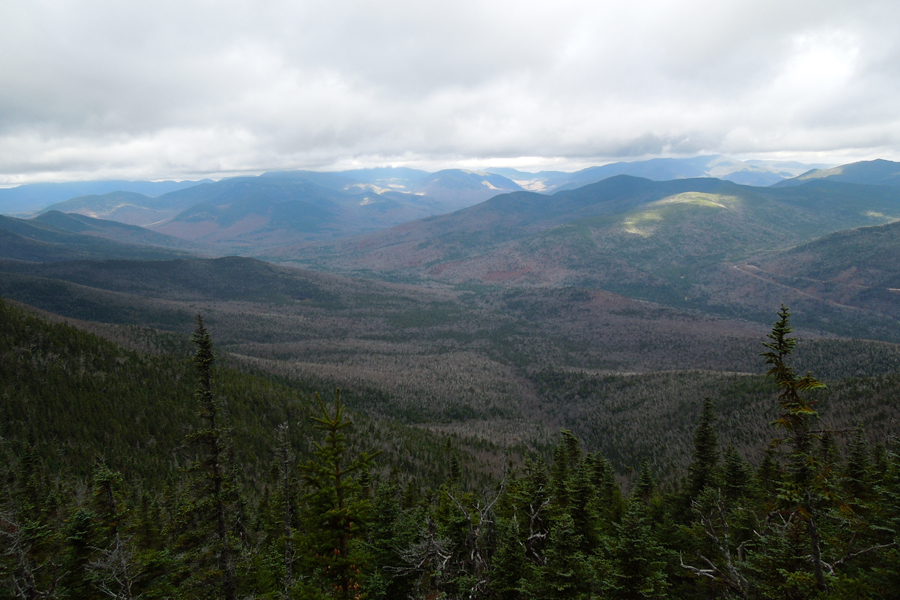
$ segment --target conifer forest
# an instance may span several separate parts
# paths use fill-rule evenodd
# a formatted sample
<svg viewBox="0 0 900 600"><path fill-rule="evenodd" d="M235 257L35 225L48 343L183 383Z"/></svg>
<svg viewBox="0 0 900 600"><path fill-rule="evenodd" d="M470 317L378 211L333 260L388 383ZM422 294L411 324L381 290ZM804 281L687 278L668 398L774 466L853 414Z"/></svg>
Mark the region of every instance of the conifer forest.
<svg viewBox="0 0 900 600"><path fill-rule="evenodd" d="M414 430L392 429L349 411L340 390L313 388L224 366L201 316L197 318L190 348L145 355L2 301L0 305L2 376L2 497L0 501L0 589L3 598L225 598L388 598L582 599L595 598L895 598L900 586L900 449L893 442L870 444L862 426L836 430L821 424L814 396L823 383L791 366L796 342L785 306L760 349L778 418L767 424L771 441L754 464L719 442L715 402L700 397L688 467L676 473L655 473L646 459L625 479L601 452L586 452L577 436L564 428L547 452L511 456L498 468L475 477L476 464L453 436L416 436Z"/></svg>
<svg viewBox="0 0 900 600"><path fill-rule="evenodd" d="M0 0L0 600L900 600L900 0L775 2L632 1L210 0Z"/></svg>

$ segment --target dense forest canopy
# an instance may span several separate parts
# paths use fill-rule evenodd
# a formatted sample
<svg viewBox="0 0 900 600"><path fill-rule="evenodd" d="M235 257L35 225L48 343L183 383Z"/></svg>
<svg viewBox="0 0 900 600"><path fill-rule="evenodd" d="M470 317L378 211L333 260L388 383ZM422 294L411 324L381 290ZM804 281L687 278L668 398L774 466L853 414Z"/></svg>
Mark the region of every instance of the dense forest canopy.
<svg viewBox="0 0 900 600"><path fill-rule="evenodd" d="M832 429L819 420L816 391L824 384L792 367L795 347L788 311L782 307L759 360L768 366L769 400L777 417L764 423L770 441L752 464L720 440L715 401L697 397L698 418L687 441L691 457L687 468L663 474L645 459L626 481L601 452L587 452L578 436L564 429L546 456L509 456L505 468L492 472L455 438L414 437L408 430L394 429L394 444L385 444L386 426L349 413L341 393L306 389L219 366L213 342L201 320L195 329L193 359L136 353L62 324L51 324L7 302L0 302L3 464L0 516L2 595L11 598L841 598L890 598L900 586L900 455L892 437L872 445L862 427ZM427 470L406 455L417 455L433 466Z"/></svg>

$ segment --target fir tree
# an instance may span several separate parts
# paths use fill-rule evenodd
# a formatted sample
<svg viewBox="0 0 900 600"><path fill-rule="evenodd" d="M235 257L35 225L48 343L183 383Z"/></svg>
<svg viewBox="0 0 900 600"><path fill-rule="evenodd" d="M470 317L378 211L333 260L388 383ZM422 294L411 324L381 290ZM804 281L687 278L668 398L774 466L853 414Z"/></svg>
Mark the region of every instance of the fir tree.
<svg viewBox="0 0 900 600"><path fill-rule="evenodd" d="M304 594L314 597L335 597L345 600L359 596L361 572L366 569L362 556L353 542L363 535L370 503L362 493L359 476L363 470L371 468L375 454L363 453L351 460L347 455L346 437L343 431L353 423L345 417L339 389L336 390L334 412L329 411L322 399L316 395L321 416L313 417L315 428L325 433L324 443L315 443L314 457L303 466L303 479L310 491L305 497L307 508L307 532L304 538L304 558L308 567L309 578L302 585Z"/></svg>
<svg viewBox="0 0 900 600"><path fill-rule="evenodd" d="M825 591L826 585L818 520L820 499L814 485L818 480L818 463L813 453L813 441L818 435L812 431L811 423L819 417L815 409L816 402L808 400L801 395L806 391L826 387L810 374L802 377L797 376L787 362L797 343L796 338L788 337L792 330L789 321L790 312L783 304L778 312L779 318L768 336L772 341L763 345L769 350L761 354L769 368L767 376L772 377L781 391L777 399L783 413L772 424L785 430L789 436L786 440L776 440L776 444L786 441L792 446L789 487L783 490L781 501L788 509L797 511L803 518L808 539L813 572L818 590Z"/></svg>
<svg viewBox="0 0 900 600"><path fill-rule="evenodd" d="M546 549L546 564L538 570L529 587L532 598L568 600L585 599L589 597L591 579L590 574L590 565L586 556L581 549L583 542L571 518L567 515L563 515L554 524Z"/></svg>
<svg viewBox="0 0 900 600"><path fill-rule="evenodd" d="M729 445L725 454L725 461L723 477L724 481L724 492L725 498L731 502L736 502L743 497L750 491L751 473L749 466L742 459L733 446Z"/></svg>
<svg viewBox="0 0 900 600"><path fill-rule="evenodd" d="M695 498L708 486L716 487L719 483L719 471L718 466L720 458L717 435L714 426L715 417L713 401L708 396L703 402L701 417L694 434L694 447L692 455L692 460L688 468L689 474L687 491L690 497Z"/></svg>
<svg viewBox="0 0 900 600"><path fill-rule="evenodd" d="M602 558L596 562L596 568L603 590L609 597L627 600L635 600L652 598L661 599L666 597L666 591L669 586L666 576L666 553L654 538L651 528L647 521L646 512L647 508L639 500L632 500L628 505L622 520L615 528L615 535L607 539Z"/></svg>
<svg viewBox="0 0 900 600"><path fill-rule="evenodd" d="M650 470L649 460L645 459L641 463L637 483L634 488L633 497L641 501L645 504L649 503L655 492L656 486Z"/></svg>
<svg viewBox="0 0 900 600"><path fill-rule="evenodd" d="M516 517L508 519L498 519L499 540L497 549L493 557L489 589L491 595L501 600L522 600L525 596L524 588L529 580L533 580L532 567L526 559L525 546L520 539L521 533L518 525L518 521Z"/></svg>
<svg viewBox="0 0 900 600"><path fill-rule="evenodd" d="M200 407L201 428L185 437L187 444L198 449L198 457L188 469L191 479L191 496L183 509L179 519L182 530L178 546L182 553L184 584L194 589L196 594L234 600L237 590L234 559L235 551L229 532L229 516L234 504L234 481L226 464L229 454L225 441L226 430L222 425L221 409L213 391L213 366L215 361L212 340L199 314L196 328L191 341L197 348L193 360L197 376L196 398Z"/></svg>

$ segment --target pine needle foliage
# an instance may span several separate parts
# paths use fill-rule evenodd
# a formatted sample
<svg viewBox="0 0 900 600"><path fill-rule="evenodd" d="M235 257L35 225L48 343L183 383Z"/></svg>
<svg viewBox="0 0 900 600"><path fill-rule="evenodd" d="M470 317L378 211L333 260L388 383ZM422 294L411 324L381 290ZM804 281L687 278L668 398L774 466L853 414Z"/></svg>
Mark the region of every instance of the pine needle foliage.
<svg viewBox="0 0 900 600"><path fill-rule="evenodd" d="M313 597L356 598L360 593L360 584L366 567L364 554L356 542L361 540L370 513L370 504L361 484L361 475L373 467L373 462L378 453L362 453L354 458L348 457L347 438L343 431L353 424L344 414L340 390L336 390L333 412L328 408L320 396L316 394L320 415L312 417L315 429L325 433L325 441L315 443L314 456L302 468L302 479L309 489L305 499L308 513L304 556L309 575L301 584L303 597Z"/></svg>
<svg viewBox="0 0 900 600"><path fill-rule="evenodd" d="M803 398L800 393L827 387L809 374L800 378L796 375L793 368L787 364L786 359L791 355L797 344L796 338L788 337L793 330L789 323L790 311L782 304L778 312L779 319L774 323L772 332L766 336L773 341L762 344L769 350L760 354L765 360L765 364L770 366L766 375L772 378L781 391L777 399L783 412L772 424L787 430L792 435L795 441L808 434L810 421L818 417L815 407L817 403Z"/></svg>
<svg viewBox="0 0 900 600"><path fill-rule="evenodd" d="M197 458L188 469L191 479L190 497L181 512L181 524L184 529L180 538L184 562L193 566L185 569L184 575L189 585L196 586L198 594L209 594L229 600L236 598L235 561L236 551L230 533L230 523L236 489L231 470L227 464L230 454L226 441L227 430L222 426L221 407L213 391L212 371L215 359L211 337L200 314L196 316L197 325L191 341L197 348L193 361L196 369L197 387L195 392L202 424L200 428L185 437L186 444L197 449Z"/></svg>

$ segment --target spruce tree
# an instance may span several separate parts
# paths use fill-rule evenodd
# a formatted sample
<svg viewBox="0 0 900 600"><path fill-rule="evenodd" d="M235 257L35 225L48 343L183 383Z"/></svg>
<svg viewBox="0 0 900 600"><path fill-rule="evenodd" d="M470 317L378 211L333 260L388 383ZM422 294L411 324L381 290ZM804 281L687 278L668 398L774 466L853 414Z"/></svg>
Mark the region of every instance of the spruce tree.
<svg viewBox="0 0 900 600"><path fill-rule="evenodd" d="M719 483L719 471L718 466L720 458L717 435L714 426L715 417L713 401L708 396L703 402L701 417L694 434L694 447L692 455L692 460L689 466L688 493L691 498L696 498L708 486L716 487Z"/></svg>
<svg viewBox="0 0 900 600"><path fill-rule="evenodd" d="M229 523L234 503L234 482L226 463L229 455L225 439L226 431L222 424L221 407L213 391L213 367L215 359L211 337L204 324L202 317L197 315L196 328L191 341L197 347L193 361L197 377L196 396L202 427L186 436L186 444L197 449L197 457L188 469L190 480L189 496L179 515L180 534L177 546L181 553L182 584L193 590L196 597L222 598L232 600L236 597L235 550L231 539Z"/></svg>
<svg viewBox="0 0 900 600"><path fill-rule="evenodd" d="M788 337L793 330L789 323L790 312L783 304L778 311L779 318L768 337L772 341L764 344L767 351L761 354L769 368L767 376L772 377L781 391L777 399L782 412L772 424L785 430L788 435L786 439L776 440L776 444L786 442L791 446L789 478L780 495L780 501L784 508L795 511L802 516L808 538L811 563L817 588L822 591L827 588L822 557L822 544L818 523L820 498L817 488L823 480L819 476L819 464L814 454L813 441L819 435L812 430L812 422L819 417L815 409L816 402L803 398L803 392L826 387L811 375L797 376L787 362L797 343L796 338Z"/></svg>
<svg viewBox="0 0 900 600"><path fill-rule="evenodd" d="M502 600L522 600L525 596L524 588L532 577L532 566L527 561L525 551L525 544L520 540L521 534L517 518L506 519L498 518L498 525L499 535L498 546L492 561L492 570L490 576L489 591L492 596Z"/></svg>
<svg viewBox="0 0 900 600"><path fill-rule="evenodd" d="M659 599L667 597L666 591L669 586L666 576L666 554L662 546L655 539L646 515L647 507L639 500L635 498L630 501L621 522L615 525L615 535L607 539L602 558L596 562L596 568L603 590L608 597L626 600Z"/></svg>
<svg viewBox="0 0 900 600"><path fill-rule="evenodd" d="M650 470L649 460L645 459L641 461L639 472L638 479L633 492L633 498L639 500L645 504L649 503L655 492L656 486Z"/></svg>
<svg viewBox="0 0 900 600"><path fill-rule="evenodd" d="M750 471L749 467L743 460L733 446L729 445L726 451L723 477L724 481L724 494L727 499L732 502L736 502L750 491Z"/></svg>
<svg viewBox="0 0 900 600"><path fill-rule="evenodd" d="M333 597L345 600L357 597L361 592L360 585L361 575L366 569L365 559L355 542L363 540L370 503L363 493L359 478L362 471L372 467L375 454L362 453L354 458L347 457L347 442L344 430L353 423L345 417L340 393L337 389L333 412L328 409L320 397L316 394L320 415L313 418L316 429L325 433L325 441L315 443L314 457L302 467L302 477L309 490L305 497L307 531L302 541L304 558L307 568L307 577L301 586L303 595L310 597Z"/></svg>

